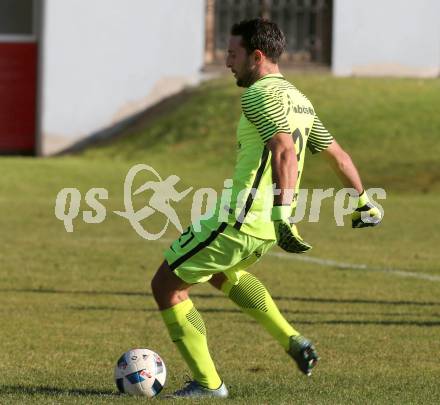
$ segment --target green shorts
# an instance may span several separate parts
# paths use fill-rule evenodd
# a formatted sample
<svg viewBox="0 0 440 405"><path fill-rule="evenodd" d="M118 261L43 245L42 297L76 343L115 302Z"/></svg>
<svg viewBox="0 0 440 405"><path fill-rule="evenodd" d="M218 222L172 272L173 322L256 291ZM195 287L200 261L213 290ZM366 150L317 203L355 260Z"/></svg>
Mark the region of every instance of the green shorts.
<svg viewBox="0 0 440 405"><path fill-rule="evenodd" d="M221 223L216 230L209 229L202 221L200 230L196 231L192 225L181 234L164 253L165 259L173 272L186 283L191 284L206 282L216 273L223 272L232 283L236 284L238 280L238 271L243 270L255 263L277 242L273 240L263 240L244 233L225 223Z"/></svg>

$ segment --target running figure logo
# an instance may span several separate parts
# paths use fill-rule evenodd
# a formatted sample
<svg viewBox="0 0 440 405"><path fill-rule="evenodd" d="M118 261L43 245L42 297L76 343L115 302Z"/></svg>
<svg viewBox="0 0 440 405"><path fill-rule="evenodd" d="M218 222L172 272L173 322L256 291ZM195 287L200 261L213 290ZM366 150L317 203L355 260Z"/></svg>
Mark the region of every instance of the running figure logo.
<svg viewBox="0 0 440 405"><path fill-rule="evenodd" d="M175 185L181 180L177 175L170 175L167 179L163 180L155 169L148 165L144 164L139 164L132 167L127 174L124 184L124 201L125 211L114 211L114 213L127 219L138 234L145 239L150 240L157 240L164 234L170 221L176 227L179 232L183 232L182 226L175 210L170 204L170 200L174 202L179 202L184 198L192 191L193 186L181 192L176 191ZM159 212L166 216L167 219L164 228L158 233L149 233L139 222L154 214L155 212ZM149 200L148 205L135 212L133 207L132 196L138 195L147 190L153 190L154 193ZM136 175L143 170L154 174L158 181L147 181L133 192L132 191L133 182Z"/></svg>

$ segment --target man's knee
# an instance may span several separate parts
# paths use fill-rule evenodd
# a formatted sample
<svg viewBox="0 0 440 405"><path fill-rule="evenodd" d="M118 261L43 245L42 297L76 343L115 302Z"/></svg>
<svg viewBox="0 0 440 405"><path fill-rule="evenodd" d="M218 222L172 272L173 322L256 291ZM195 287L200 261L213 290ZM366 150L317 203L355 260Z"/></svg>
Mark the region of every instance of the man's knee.
<svg viewBox="0 0 440 405"><path fill-rule="evenodd" d="M173 273L169 267L168 263L164 261L155 274L151 282L151 287L153 296L160 309L164 309L175 305L188 298L188 290L190 286L184 282Z"/></svg>

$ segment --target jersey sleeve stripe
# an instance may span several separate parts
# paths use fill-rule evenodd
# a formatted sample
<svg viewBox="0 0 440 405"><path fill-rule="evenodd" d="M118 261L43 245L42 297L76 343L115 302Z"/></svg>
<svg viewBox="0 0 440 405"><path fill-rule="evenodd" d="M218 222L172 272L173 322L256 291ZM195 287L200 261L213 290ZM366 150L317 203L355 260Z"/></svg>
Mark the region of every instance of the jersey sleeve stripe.
<svg viewBox="0 0 440 405"><path fill-rule="evenodd" d="M250 112L257 111L261 108L261 104L265 103L264 104L264 109L272 108L275 106L279 106L279 102L275 100L266 100L263 102L261 101L253 103L243 103L242 105L243 109L244 109Z"/></svg>
<svg viewBox="0 0 440 405"><path fill-rule="evenodd" d="M274 111L280 112L282 113L283 112L283 108L280 106L276 104L271 104L273 105L268 105L267 109L265 111L266 115ZM257 115L261 115L261 113L258 108L248 109L246 107L246 115L252 117Z"/></svg>
<svg viewBox="0 0 440 405"><path fill-rule="evenodd" d="M257 129L263 142L266 143L268 139L278 132L286 132L290 133L290 127L286 118L285 108L283 104L281 95L279 93L279 89L262 87L254 88L251 87L243 94L241 102L244 115Z"/></svg>
<svg viewBox="0 0 440 405"><path fill-rule="evenodd" d="M284 116L283 112L279 112L275 115L271 115L269 120L267 117L260 117L251 115L247 115L247 117L251 118L253 123L256 125L263 122L269 122L267 121L279 123L280 122L286 122L285 116Z"/></svg>
<svg viewBox="0 0 440 405"><path fill-rule="evenodd" d="M310 151L314 154L320 152L324 150L334 141L332 136L323 125L318 116L315 114L314 122L307 141L307 146Z"/></svg>

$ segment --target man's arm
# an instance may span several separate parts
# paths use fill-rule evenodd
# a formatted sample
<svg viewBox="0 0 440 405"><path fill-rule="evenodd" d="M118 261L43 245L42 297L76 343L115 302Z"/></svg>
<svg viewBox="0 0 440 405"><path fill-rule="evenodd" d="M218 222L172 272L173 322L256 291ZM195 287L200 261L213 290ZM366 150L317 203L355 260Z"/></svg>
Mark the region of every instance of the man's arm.
<svg viewBox="0 0 440 405"><path fill-rule="evenodd" d="M281 193L278 195L274 195L274 206L286 205L291 206L292 200L297 178L298 163L297 161L295 145L291 134L285 133L278 133L268 141L267 146L272 155L271 163L272 171L272 180L276 187Z"/></svg>
<svg viewBox="0 0 440 405"><path fill-rule="evenodd" d="M321 152L335 172L345 187L355 188L360 195L363 191L363 186L358 172L351 158L348 153L344 151L338 143L334 140L326 149Z"/></svg>
<svg viewBox="0 0 440 405"><path fill-rule="evenodd" d="M321 152L329 163L345 187L354 188L358 193L356 210L352 213L352 228L360 228L377 225L381 222L382 216L379 210L370 201L364 189L358 172L348 153L345 152L335 140L325 149Z"/></svg>
<svg viewBox="0 0 440 405"><path fill-rule="evenodd" d="M301 238L295 225L290 223L289 219L292 211L292 202L298 174L298 165L295 145L291 134L280 132L275 135L267 142L267 146L271 152L272 156L271 160L272 174L272 180L275 185L276 189L281 191L279 195L275 194L271 218L274 224L278 245L286 251L293 253L302 253L311 249L311 245L306 242Z"/></svg>

